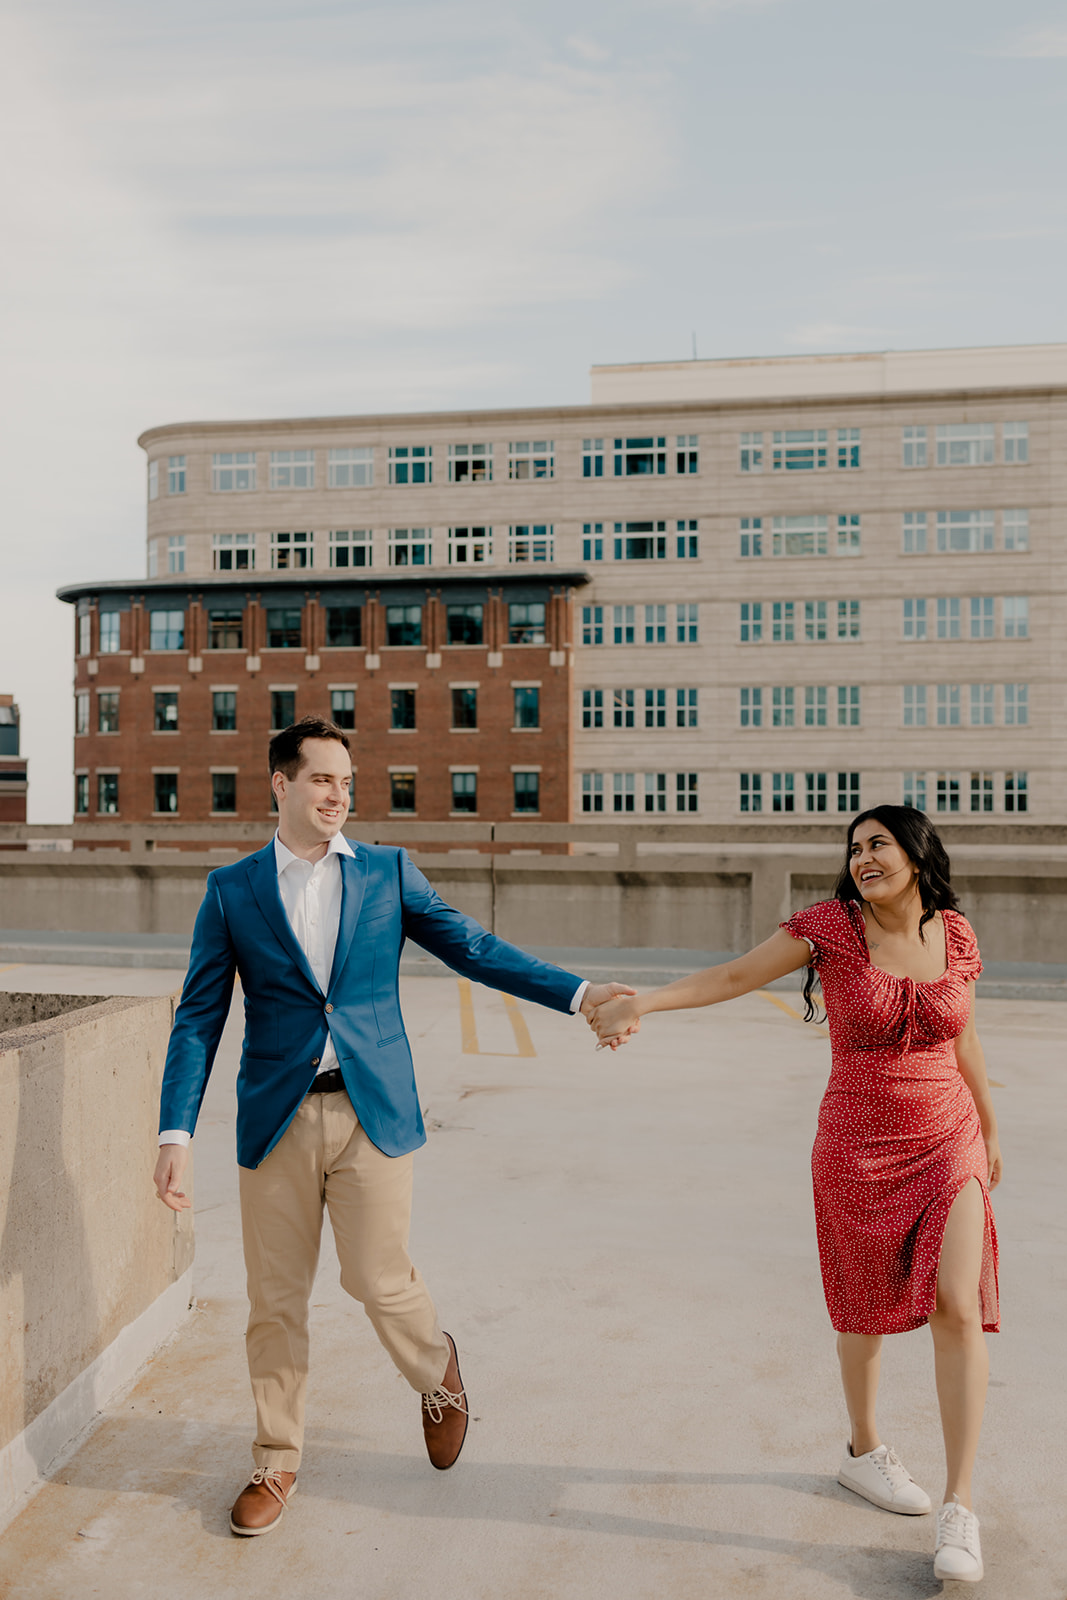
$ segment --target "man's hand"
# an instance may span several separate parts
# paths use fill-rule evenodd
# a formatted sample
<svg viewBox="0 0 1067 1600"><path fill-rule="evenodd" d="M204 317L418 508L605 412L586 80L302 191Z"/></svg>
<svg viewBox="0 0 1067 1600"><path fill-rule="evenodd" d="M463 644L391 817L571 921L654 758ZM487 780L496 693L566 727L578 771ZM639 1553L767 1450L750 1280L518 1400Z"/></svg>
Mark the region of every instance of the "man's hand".
<svg viewBox="0 0 1067 1600"><path fill-rule="evenodd" d="M598 1031L595 1016L597 1007L618 996L632 996L637 993L631 986L616 982L589 984L583 997L580 1008L589 1025L594 1031ZM627 1041L625 1036L605 1042L613 1051Z"/></svg>
<svg viewBox="0 0 1067 1600"><path fill-rule="evenodd" d="M168 1144L160 1147L154 1175L154 1182L158 1196L169 1208L177 1212L190 1208L192 1203L180 1187L189 1157L189 1146L175 1144Z"/></svg>

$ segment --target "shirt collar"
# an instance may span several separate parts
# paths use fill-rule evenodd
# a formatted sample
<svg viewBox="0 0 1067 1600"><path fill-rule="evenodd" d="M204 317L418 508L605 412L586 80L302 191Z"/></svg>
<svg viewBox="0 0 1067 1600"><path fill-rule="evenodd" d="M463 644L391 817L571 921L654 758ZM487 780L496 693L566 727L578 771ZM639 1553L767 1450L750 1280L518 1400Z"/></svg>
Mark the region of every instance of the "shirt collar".
<svg viewBox="0 0 1067 1600"><path fill-rule="evenodd" d="M304 858L298 857L285 846L276 831L273 842L275 854L276 869L279 876L295 861L300 861L309 866L318 865L304 862ZM331 855L343 855L352 857L356 854L340 831L330 841L324 860Z"/></svg>

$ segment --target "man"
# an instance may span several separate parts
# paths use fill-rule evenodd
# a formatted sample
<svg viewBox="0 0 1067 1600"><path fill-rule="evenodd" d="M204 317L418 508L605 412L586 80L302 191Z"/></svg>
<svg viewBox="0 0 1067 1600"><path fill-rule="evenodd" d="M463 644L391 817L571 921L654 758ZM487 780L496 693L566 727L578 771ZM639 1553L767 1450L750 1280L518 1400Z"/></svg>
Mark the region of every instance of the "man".
<svg viewBox="0 0 1067 1600"><path fill-rule="evenodd" d="M400 951L407 936L473 979L560 1011L586 1014L610 995L634 992L621 984L591 985L506 943L444 903L402 849L348 843L340 833L349 811L351 760L347 737L333 722L308 717L273 737L268 758L280 822L268 847L211 873L195 927L189 968L172 1032L163 1079L156 1190L175 1211L191 1204L180 1188L197 1116L239 974L245 998L245 1037L237 1089L237 1140L243 1237L250 1307L246 1346L257 1417L254 1475L231 1509L230 1527L238 1535L261 1535L276 1527L295 1489L302 1448L308 1361L308 1303L317 1265L324 1205L329 1211L345 1290L361 1302L396 1367L422 1397L422 1421L430 1462L441 1471L454 1465L464 1442L469 1414L454 1340L439 1327L432 1299L407 1254L414 1152L426 1139L398 993Z"/></svg>

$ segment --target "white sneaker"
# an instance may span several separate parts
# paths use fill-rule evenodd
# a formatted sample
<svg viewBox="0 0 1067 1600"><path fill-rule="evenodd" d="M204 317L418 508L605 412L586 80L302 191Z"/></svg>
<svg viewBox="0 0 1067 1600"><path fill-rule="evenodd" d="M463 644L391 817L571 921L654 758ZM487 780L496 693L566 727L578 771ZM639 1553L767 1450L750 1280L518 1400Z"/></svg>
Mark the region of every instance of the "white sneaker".
<svg viewBox="0 0 1067 1600"><path fill-rule="evenodd" d="M958 1497L954 1495L952 1501L944 1504L938 1514L937 1538L934 1565L934 1576L939 1579L976 1583L982 1579L984 1570L981 1554L979 1535L979 1521L976 1515L960 1503Z"/></svg>
<svg viewBox="0 0 1067 1600"><path fill-rule="evenodd" d="M849 1446L837 1477L839 1483L883 1509L901 1514L918 1515L929 1513L933 1507L929 1497L911 1477L893 1450L883 1445L865 1454L854 1457Z"/></svg>

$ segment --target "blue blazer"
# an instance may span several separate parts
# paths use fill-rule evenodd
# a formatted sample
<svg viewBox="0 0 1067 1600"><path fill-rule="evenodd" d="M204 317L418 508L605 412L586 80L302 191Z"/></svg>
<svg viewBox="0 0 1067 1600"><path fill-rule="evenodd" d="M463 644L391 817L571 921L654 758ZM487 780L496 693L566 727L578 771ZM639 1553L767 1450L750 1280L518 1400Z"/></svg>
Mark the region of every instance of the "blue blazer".
<svg viewBox="0 0 1067 1600"><path fill-rule="evenodd" d="M349 1095L367 1136L386 1154L398 1157L426 1142L410 1051L399 1002L399 957L408 937L469 978L566 1013L581 980L499 939L444 902L402 849L353 843L354 856L341 855L342 899L339 929L327 992L323 994L293 933L280 897L273 840L266 848L210 873L194 931L190 963L169 1043L162 1088L160 1128L193 1131L232 998L235 974L239 974L245 998L245 1033L237 1090L237 1153L240 1166L256 1168L282 1136L313 1081L329 1033Z"/></svg>

